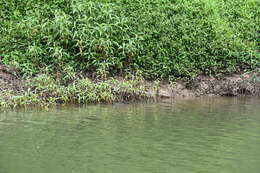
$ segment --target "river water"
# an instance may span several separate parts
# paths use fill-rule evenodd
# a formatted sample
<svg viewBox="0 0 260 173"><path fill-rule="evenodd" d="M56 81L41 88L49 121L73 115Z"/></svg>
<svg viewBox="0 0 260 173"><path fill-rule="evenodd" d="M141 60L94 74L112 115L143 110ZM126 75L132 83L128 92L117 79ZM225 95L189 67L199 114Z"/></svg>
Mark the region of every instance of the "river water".
<svg viewBox="0 0 260 173"><path fill-rule="evenodd" d="M106 105L90 105L82 107L67 107L44 110L34 110L5 111L0 113L0 173L260 173L260 99L244 98L194 98L196 99L166 100L159 103L138 103Z"/></svg>

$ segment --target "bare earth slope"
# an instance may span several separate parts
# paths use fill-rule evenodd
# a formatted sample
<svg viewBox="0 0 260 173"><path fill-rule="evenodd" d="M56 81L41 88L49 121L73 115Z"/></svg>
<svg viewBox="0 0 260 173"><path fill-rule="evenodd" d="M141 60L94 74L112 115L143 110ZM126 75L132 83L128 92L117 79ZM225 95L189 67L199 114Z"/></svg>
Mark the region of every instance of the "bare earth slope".
<svg viewBox="0 0 260 173"><path fill-rule="evenodd" d="M260 97L260 76L255 73L251 73L249 74L234 74L217 78L216 77L200 76L196 77L196 78L186 82L180 81L175 82L170 84L167 82L159 86L158 95L162 97L178 97L201 96L255 96Z"/></svg>
<svg viewBox="0 0 260 173"><path fill-rule="evenodd" d="M178 81L174 82L164 81L160 82L156 88L154 82L144 81L143 84L145 88L145 92L146 96L151 97L164 97L168 98L181 97L187 97L210 96L253 96L260 97L260 77L259 73L253 72L245 74L235 74L226 76L218 77L199 76L194 79L187 81ZM4 90L10 90L15 91L15 93L23 92L26 88L26 81L20 79L14 75L16 70L1 64L0 65L0 92Z"/></svg>
<svg viewBox="0 0 260 173"><path fill-rule="evenodd" d="M14 74L16 71L17 70L8 67L4 65L0 64L0 92L4 90L10 90L19 91L17 92L22 91L23 87L23 82L14 75Z"/></svg>

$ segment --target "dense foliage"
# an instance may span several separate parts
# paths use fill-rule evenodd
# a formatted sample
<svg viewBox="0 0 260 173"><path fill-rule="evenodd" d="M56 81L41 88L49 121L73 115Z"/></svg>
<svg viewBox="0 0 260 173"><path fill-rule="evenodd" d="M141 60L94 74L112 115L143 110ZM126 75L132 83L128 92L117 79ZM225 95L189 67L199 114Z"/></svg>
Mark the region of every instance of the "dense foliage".
<svg viewBox="0 0 260 173"><path fill-rule="evenodd" d="M260 57L259 37L260 17L260 0L46 0L6 0L0 2L0 51L1 61L6 64L13 65L19 69L21 73L27 76L39 73L41 69L48 69L52 71L61 71L65 68L72 67L76 70L83 70L89 72L95 72L103 74L109 73L118 75L139 70L148 78L190 77L202 73L209 74L219 72L228 72L237 71L244 68L253 68L259 65Z"/></svg>

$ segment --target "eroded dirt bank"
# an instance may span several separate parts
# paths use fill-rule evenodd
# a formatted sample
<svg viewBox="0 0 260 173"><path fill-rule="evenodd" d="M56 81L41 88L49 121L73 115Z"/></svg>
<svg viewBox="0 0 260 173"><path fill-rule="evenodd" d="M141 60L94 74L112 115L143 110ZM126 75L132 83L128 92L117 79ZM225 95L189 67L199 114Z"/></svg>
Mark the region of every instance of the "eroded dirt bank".
<svg viewBox="0 0 260 173"><path fill-rule="evenodd" d="M260 97L260 78L259 74L253 73L248 74L235 74L218 77L199 76L194 79L188 81L164 82L161 84L158 90L158 96L163 97L182 97L215 96L247 96Z"/></svg>
<svg viewBox="0 0 260 173"><path fill-rule="evenodd" d="M16 73L16 69L8 67L4 65L0 64L0 92L4 90L12 90L17 92L21 92L24 88L24 81L20 80L15 74Z"/></svg>
<svg viewBox="0 0 260 173"><path fill-rule="evenodd" d="M179 80L174 82L164 81L157 82L151 81L143 81L139 84L144 86L144 93L146 97L159 97L164 98L187 97L210 96L247 96L260 97L260 74L258 71L249 73L226 75L219 77L198 76L194 79L186 81ZM17 93L23 92L28 89L26 86L26 81L20 79L15 75L15 69L10 68L4 65L0 65L0 92L7 90L11 90Z"/></svg>

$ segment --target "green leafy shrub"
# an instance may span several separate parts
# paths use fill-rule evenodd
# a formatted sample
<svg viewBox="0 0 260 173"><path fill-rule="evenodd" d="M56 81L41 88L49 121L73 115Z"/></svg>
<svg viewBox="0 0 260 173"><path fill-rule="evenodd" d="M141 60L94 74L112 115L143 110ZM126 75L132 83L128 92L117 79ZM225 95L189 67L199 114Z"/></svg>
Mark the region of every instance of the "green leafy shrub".
<svg viewBox="0 0 260 173"><path fill-rule="evenodd" d="M108 74L115 75L124 74L138 70L142 71L143 75L148 78L191 77L201 73L209 74L220 72L233 72L245 68L254 68L259 65L260 57L259 52L260 0L254 0L146 0L55 0L51 1L37 0L6 0L0 2L0 54L2 61L6 64L13 65L19 69L22 74L29 76L39 73L42 69L47 67L57 72L62 71L67 67L73 67L76 71L81 70L92 72L97 72L100 77L106 79Z"/></svg>

